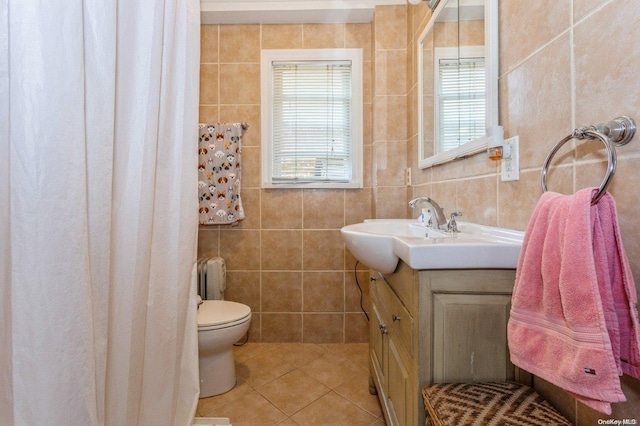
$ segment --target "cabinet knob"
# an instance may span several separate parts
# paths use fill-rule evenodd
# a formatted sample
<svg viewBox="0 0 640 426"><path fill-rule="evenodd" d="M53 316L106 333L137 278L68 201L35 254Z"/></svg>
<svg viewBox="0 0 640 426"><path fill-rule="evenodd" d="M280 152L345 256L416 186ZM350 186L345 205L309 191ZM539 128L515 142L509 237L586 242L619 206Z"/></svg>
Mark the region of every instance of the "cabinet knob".
<svg viewBox="0 0 640 426"><path fill-rule="evenodd" d="M392 320L395 322L396 321L400 321L402 318L400 316L393 314L392 316Z"/></svg>
<svg viewBox="0 0 640 426"><path fill-rule="evenodd" d="M384 335L384 334L388 334L389 332L386 325L382 324L379 325L380 331L380 333Z"/></svg>
<svg viewBox="0 0 640 426"><path fill-rule="evenodd" d="M376 277L372 276L370 277L370 281L376 281Z"/></svg>

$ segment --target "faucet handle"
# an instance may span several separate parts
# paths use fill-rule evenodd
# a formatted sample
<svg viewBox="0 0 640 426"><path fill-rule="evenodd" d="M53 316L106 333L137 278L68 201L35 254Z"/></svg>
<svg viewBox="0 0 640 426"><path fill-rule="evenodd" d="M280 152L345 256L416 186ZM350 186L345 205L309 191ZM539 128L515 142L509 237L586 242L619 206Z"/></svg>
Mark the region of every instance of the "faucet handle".
<svg viewBox="0 0 640 426"><path fill-rule="evenodd" d="M457 227L456 217L460 217L462 216L462 212L458 211L459 212L453 212L450 214L450 218L447 224L447 230L455 233L459 232L458 228Z"/></svg>

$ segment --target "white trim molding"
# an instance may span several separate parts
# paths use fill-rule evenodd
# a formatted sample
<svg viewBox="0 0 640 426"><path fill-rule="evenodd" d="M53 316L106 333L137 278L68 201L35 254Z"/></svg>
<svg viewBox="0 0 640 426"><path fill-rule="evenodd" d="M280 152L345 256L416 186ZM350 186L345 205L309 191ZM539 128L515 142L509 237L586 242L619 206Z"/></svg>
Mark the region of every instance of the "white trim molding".
<svg viewBox="0 0 640 426"><path fill-rule="evenodd" d="M379 5L399 5L406 4L406 0L278 0L274 1L256 0L251 1L241 0L234 1L224 0L200 0L201 24L279 24L312 23L367 23L372 21L374 8Z"/></svg>

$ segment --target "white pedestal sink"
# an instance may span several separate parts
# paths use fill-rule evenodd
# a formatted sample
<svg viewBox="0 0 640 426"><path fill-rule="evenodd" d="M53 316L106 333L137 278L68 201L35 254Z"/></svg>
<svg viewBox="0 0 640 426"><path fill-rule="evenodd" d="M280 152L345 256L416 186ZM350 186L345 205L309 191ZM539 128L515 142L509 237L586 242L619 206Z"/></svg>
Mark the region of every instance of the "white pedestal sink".
<svg viewBox="0 0 640 426"><path fill-rule="evenodd" d="M413 269L464 269L493 268L516 269L524 235L523 232L502 228L492 227L463 222L458 222L459 233L437 231L423 226L414 219L374 219L343 227L341 233L348 249L358 260L372 269L384 273L393 273L400 258Z"/></svg>

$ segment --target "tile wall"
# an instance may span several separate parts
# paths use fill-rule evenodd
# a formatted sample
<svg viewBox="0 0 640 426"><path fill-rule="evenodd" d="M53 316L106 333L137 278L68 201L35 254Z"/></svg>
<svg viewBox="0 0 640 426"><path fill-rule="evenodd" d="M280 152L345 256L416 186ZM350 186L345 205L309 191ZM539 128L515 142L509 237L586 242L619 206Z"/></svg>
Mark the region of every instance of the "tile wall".
<svg viewBox="0 0 640 426"><path fill-rule="evenodd" d="M360 297L354 277L355 259L346 251L339 231L342 226L372 217L371 175L372 161L372 24L303 25L202 25L200 112L200 122L247 122L250 126L243 140L242 196L247 218L236 227L224 226L201 226L199 233L199 256L222 256L227 262L227 298L250 305L253 314L250 336L252 342L302 342L323 343L368 342L367 322L360 309ZM358 190L266 190L260 188L261 153L260 118L260 49L301 48L331 48L335 47L358 47L363 49L364 69L364 160L365 188ZM361 267L358 272L360 284L364 291L364 305L367 306L368 283L366 270Z"/></svg>
<svg viewBox="0 0 640 426"><path fill-rule="evenodd" d="M448 211L461 210L466 221L524 230L541 193L540 182L541 165L550 149L576 127L607 121L619 115L630 115L640 122L640 80L636 77L640 64L640 2L632 0L550 0L531 2L500 0L500 73L499 84L500 124L504 126L506 137L519 135L521 156L520 181L501 182L496 164L481 155L421 171L417 167L417 144L415 47L417 38L431 15L425 4L408 8L408 62L412 68L408 81L408 115L409 165L413 170L414 184L410 189L410 196L430 195ZM640 290L640 192L635 188L640 179L640 135L629 144L618 149L618 168L609 189L616 200L623 241ZM569 143L554 156L555 167L549 172L548 185L550 190L567 194L588 186L598 186L604 175L606 160L600 142L578 142L575 147ZM592 425L608 417L587 408L553 386L535 378L536 387L548 398L556 402L563 413L580 425ZM640 419L640 381L624 376L622 385L629 402L614 405L613 419Z"/></svg>

